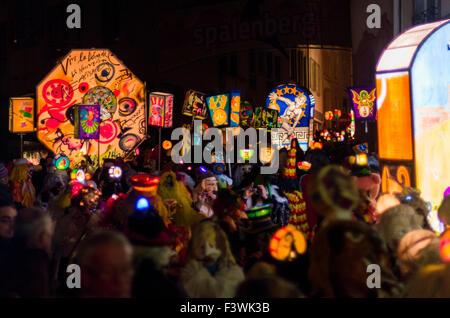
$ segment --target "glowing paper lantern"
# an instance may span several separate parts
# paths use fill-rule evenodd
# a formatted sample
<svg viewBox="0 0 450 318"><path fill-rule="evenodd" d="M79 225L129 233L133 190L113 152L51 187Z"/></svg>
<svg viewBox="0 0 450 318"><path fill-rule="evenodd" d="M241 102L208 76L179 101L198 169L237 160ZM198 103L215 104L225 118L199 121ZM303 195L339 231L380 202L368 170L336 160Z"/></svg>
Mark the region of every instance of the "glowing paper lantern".
<svg viewBox="0 0 450 318"><path fill-rule="evenodd" d="M440 205L442 194L447 187L450 179L450 171L447 158L450 154L450 139L444 136L450 136L450 103L448 86L450 82L450 56L448 48L448 34L450 34L450 20L446 19L413 27L397 37L384 51L377 64L376 77L378 144L381 170L385 171L382 179L383 191L389 192L393 191L393 187L404 186L406 182L420 190L423 198L434 206Z"/></svg>
<svg viewBox="0 0 450 318"><path fill-rule="evenodd" d="M66 170L70 165L70 161L68 157L64 155L59 154L55 156L53 160L53 165L59 170Z"/></svg>
<svg viewBox="0 0 450 318"><path fill-rule="evenodd" d="M207 108L205 98L205 94L192 90L188 90L186 93L182 110L182 114L189 116L193 116L194 118L203 120L207 118Z"/></svg>
<svg viewBox="0 0 450 318"><path fill-rule="evenodd" d="M109 175L112 179L116 179L117 180L121 178L123 173L122 174L122 169L118 166L111 166L108 171Z"/></svg>
<svg viewBox="0 0 450 318"><path fill-rule="evenodd" d="M355 152L356 153L366 153L367 155L368 151L368 143L362 143L364 144L360 144L353 147L353 149Z"/></svg>
<svg viewBox="0 0 450 318"><path fill-rule="evenodd" d="M348 88L350 100L352 101L352 108L355 114L355 119L359 121L364 120L375 120L377 108L376 103L376 90L374 86L370 86L368 87L358 87Z"/></svg>
<svg viewBox="0 0 450 318"><path fill-rule="evenodd" d="M241 158L245 161L250 161L254 154L254 150L252 149L241 149L239 153Z"/></svg>
<svg viewBox="0 0 450 318"><path fill-rule="evenodd" d="M94 139L98 140L100 135L100 125L101 121L100 114L100 105L79 105L75 107L75 114L74 118L75 122L75 130L74 132L75 138L82 139Z"/></svg>
<svg viewBox="0 0 450 318"><path fill-rule="evenodd" d="M172 148L172 142L168 140L165 140L162 144L163 149L168 150Z"/></svg>
<svg viewBox="0 0 450 318"><path fill-rule="evenodd" d="M269 246L269 251L272 257L277 260L284 261L291 261L296 258L300 254L305 253L307 244L304 235L293 226L291 224L280 229L275 233L270 241Z"/></svg>
<svg viewBox="0 0 450 318"><path fill-rule="evenodd" d="M133 176L132 175L131 180L132 187L135 191L144 192L149 192L156 195L156 191L159 183L159 177L154 177L148 174L137 174Z"/></svg>
<svg viewBox="0 0 450 318"><path fill-rule="evenodd" d="M254 113L253 124L254 128L265 128L269 130L272 128L276 128L277 127L278 119L278 111L274 109L270 109L263 107L257 107Z"/></svg>
<svg viewBox="0 0 450 318"><path fill-rule="evenodd" d="M440 251L441 259L446 262L449 262L450 260L450 231L447 230L442 234L440 244Z"/></svg>
<svg viewBox="0 0 450 318"><path fill-rule="evenodd" d="M62 58L50 72L36 87L37 138L44 145L55 153L64 153L69 157L71 166L75 168L84 158L78 155L84 148L86 155L92 157L94 165L98 165L97 157L125 157L140 141L145 139L147 134L146 109L146 99L143 82L137 77L110 51L106 49L74 49ZM100 116L102 120L99 130L99 140L82 140L75 138L75 105L100 105Z"/></svg>
<svg viewBox="0 0 450 318"><path fill-rule="evenodd" d="M240 123L241 127L245 128L250 127L252 126L253 114L253 106L247 101L243 101L245 102L241 103L240 110Z"/></svg>
<svg viewBox="0 0 450 318"><path fill-rule="evenodd" d="M266 99L266 108L277 110L279 113L279 128L277 132L272 134L272 143L277 145L279 149L290 145L290 138L293 134L299 142L300 147L305 151L307 151L309 144L312 140L313 128L311 121L314 115L314 106L315 102L312 93L307 89L291 83L286 85L280 85L271 91Z"/></svg>
<svg viewBox="0 0 450 318"><path fill-rule="evenodd" d="M314 150L315 149L323 149L323 144L319 142L313 142L312 144L311 142L310 148Z"/></svg>
<svg viewBox="0 0 450 318"><path fill-rule="evenodd" d="M335 109L334 113L334 117L335 119L339 119L341 116L341 111L337 109Z"/></svg>
<svg viewBox="0 0 450 318"><path fill-rule="evenodd" d="M78 169L75 176L77 181L83 184L84 184L86 180L86 176L84 171L82 169Z"/></svg>
<svg viewBox="0 0 450 318"><path fill-rule="evenodd" d="M12 133L22 133L33 132L35 131L34 120L34 99L26 97L18 97L16 98L10 98L9 119L9 131Z"/></svg>
<svg viewBox="0 0 450 318"><path fill-rule="evenodd" d="M230 127L239 127L240 113L240 106L241 102L240 91L234 90L232 91L231 92L231 99L230 120Z"/></svg>
<svg viewBox="0 0 450 318"><path fill-rule="evenodd" d="M230 118L229 118L231 98L231 94L227 93L222 94L207 96L206 99L206 103L209 109L212 122L214 127L225 127L230 125Z"/></svg>
<svg viewBox="0 0 450 318"><path fill-rule="evenodd" d="M149 125L161 127L172 127L173 108L173 104L174 96L170 94L158 92L152 92L149 96Z"/></svg>
<svg viewBox="0 0 450 318"><path fill-rule="evenodd" d="M356 164L360 166L364 166L367 165L368 161L368 159L367 154L363 153L359 154L357 154L356 157Z"/></svg>
<svg viewBox="0 0 450 318"><path fill-rule="evenodd" d="M272 151L271 147L267 147L263 148L260 147L260 159L261 163L266 164L270 163L272 158Z"/></svg>
<svg viewBox="0 0 450 318"><path fill-rule="evenodd" d="M298 169L305 171L309 171L312 165L310 165L312 164L306 161L302 161L297 163Z"/></svg>

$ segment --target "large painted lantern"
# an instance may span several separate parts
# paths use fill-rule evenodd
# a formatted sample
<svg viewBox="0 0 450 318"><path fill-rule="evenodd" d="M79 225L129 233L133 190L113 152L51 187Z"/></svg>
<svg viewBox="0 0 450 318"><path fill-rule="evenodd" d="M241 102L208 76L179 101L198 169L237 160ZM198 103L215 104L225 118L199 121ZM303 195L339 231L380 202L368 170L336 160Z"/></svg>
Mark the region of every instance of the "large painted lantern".
<svg viewBox="0 0 450 318"><path fill-rule="evenodd" d="M171 94L156 92L152 92L149 96L149 119L148 124L154 126L167 128L172 126L173 106L174 96Z"/></svg>
<svg viewBox="0 0 450 318"><path fill-rule="evenodd" d="M278 86L270 92L266 100L266 107L270 109L274 109L279 112L278 117L279 126L278 133L272 133L272 141L274 145L278 145L278 148L286 147L290 147L290 138L293 134L297 139L301 148L306 151L310 142L312 142L312 120L314 117L314 108L315 104L314 97L308 89L292 84Z"/></svg>
<svg viewBox="0 0 450 318"><path fill-rule="evenodd" d="M241 102L240 99L240 91L235 90L228 93L223 93L214 95L210 95L206 97L206 103L209 109L210 113L211 120L214 127L239 127L240 113Z"/></svg>
<svg viewBox="0 0 450 318"><path fill-rule="evenodd" d="M46 146L56 154L60 153L66 155L70 160L72 167L82 160L81 154L90 156L94 163L98 163L98 154L102 159L109 158L123 157L131 151L146 137L145 91L144 84L110 51L106 49L77 49L69 52L37 86L37 137ZM99 105L100 118L98 131L99 139L79 139L75 137L75 122L77 114L75 110L78 105ZM96 122L91 122L90 116L97 113L87 111L83 119L87 121L79 124L85 127L88 134L95 131Z"/></svg>
<svg viewBox="0 0 450 318"><path fill-rule="evenodd" d="M442 202L444 192L450 184L450 105L450 19L411 28L396 38L386 49L377 64L376 84L378 111L379 156L382 167L382 192L400 192L402 186L415 186L421 190L423 198L431 203L434 208Z"/></svg>
<svg viewBox="0 0 450 318"><path fill-rule="evenodd" d="M9 131L12 133L22 133L33 132L35 131L34 118L35 106L34 99L29 97L17 97L13 98L10 98L9 126Z"/></svg>

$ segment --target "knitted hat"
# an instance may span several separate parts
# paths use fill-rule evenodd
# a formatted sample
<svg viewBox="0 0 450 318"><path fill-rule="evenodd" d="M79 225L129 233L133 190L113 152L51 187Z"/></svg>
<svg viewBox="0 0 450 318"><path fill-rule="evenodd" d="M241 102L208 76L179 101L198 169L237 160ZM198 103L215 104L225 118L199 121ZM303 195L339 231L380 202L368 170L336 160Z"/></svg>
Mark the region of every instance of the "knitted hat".
<svg viewBox="0 0 450 318"><path fill-rule="evenodd" d="M0 162L0 179L7 178L8 176L8 171L2 162L1 164Z"/></svg>

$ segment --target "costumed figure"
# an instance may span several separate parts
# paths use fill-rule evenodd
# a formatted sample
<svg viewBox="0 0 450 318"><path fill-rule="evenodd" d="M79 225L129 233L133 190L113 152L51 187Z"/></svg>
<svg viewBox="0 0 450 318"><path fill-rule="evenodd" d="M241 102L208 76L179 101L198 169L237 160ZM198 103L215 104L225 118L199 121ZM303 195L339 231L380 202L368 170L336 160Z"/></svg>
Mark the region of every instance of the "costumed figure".
<svg viewBox="0 0 450 318"><path fill-rule="evenodd" d="M163 201L172 200L176 201L176 207L173 219L174 226L179 226L187 228L187 229L196 224L202 219L201 215L192 207L193 199L185 185L181 182L177 180L176 175L173 171L166 171L161 174L157 192L158 196L160 196Z"/></svg>
<svg viewBox="0 0 450 318"><path fill-rule="evenodd" d="M288 158L285 165L280 182L280 185L283 191L283 194L287 197L291 214L289 218L289 223L303 233L308 240L312 240L314 230L310 225L310 221L307 214L306 205L303 196L298 187L297 162L297 146L298 142L297 139L292 139L291 148L288 154Z"/></svg>
<svg viewBox="0 0 450 318"><path fill-rule="evenodd" d="M193 198L195 205L199 212L201 214L206 217L212 217L214 214L212 207L213 202L216 198L217 193L218 189L218 183L213 173L208 172L200 174L200 180L198 184L194 189L193 194Z"/></svg>
<svg viewBox="0 0 450 318"><path fill-rule="evenodd" d="M13 167L9 176L10 184L10 188L11 194L15 203L24 207L32 207L36 198L35 189L32 183L31 176L30 174L31 170L26 159L19 159L14 162L14 167Z"/></svg>
<svg viewBox="0 0 450 318"><path fill-rule="evenodd" d="M230 298L234 297L238 286L245 278L242 268L236 264L236 261L231 252L228 240L226 235L219 225L210 220L205 220L197 225L193 231L191 240L189 244L186 260L186 265L181 272L180 281L188 296L194 298Z"/></svg>
<svg viewBox="0 0 450 318"><path fill-rule="evenodd" d="M134 252L134 263L135 273L133 279L132 293L134 298L144 298L187 297L180 287L175 283L176 279L171 279L169 271L173 262L176 257L176 253L173 248L175 242L175 238L172 232L167 228L159 214L145 197L141 197L136 201L135 210L128 218L125 233L133 246Z"/></svg>
<svg viewBox="0 0 450 318"><path fill-rule="evenodd" d="M330 165L321 169L308 184L308 191L315 209L318 213L319 223L323 222L324 224L336 219L352 220L354 210L358 207L360 198L360 193L355 181L351 178L350 174L345 168L334 165Z"/></svg>
<svg viewBox="0 0 450 318"><path fill-rule="evenodd" d="M355 217L360 220L370 224L373 224L377 222L379 218L376 207L377 200L381 185L381 176L377 173L372 172L368 164L368 160L364 159L365 154L359 154L356 156L363 156L363 160L358 160L353 156L350 157L351 171L354 180L360 191L360 196L361 196L359 205L355 211ZM363 163L358 163L358 161L362 161Z"/></svg>
<svg viewBox="0 0 450 318"><path fill-rule="evenodd" d="M312 244L309 271L309 278L313 286L313 296L332 298L338 297L365 298L381 298L400 297L403 290L402 286L393 274L388 251L385 244L373 227L361 222L346 220L335 220L320 228ZM378 264L380 269L380 288L372 288L368 287L367 269L370 264Z"/></svg>

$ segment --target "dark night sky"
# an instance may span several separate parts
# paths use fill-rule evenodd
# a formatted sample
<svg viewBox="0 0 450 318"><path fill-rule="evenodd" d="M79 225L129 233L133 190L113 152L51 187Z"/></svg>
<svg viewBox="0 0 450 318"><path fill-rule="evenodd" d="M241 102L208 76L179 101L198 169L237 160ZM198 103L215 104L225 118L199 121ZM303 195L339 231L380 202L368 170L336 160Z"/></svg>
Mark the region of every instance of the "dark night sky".
<svg viewBox="0 0 450 318"><path fill-rule="evenodd" d="M163 90L175 94L175 110L180 107L178 101L183 99L185 91L190 88L192 78L181 71L173 76L177 81L173 81L162 72L166 65L162 62L168 46L177 54L173 61L188 61L186 54L198 54L200 48L196 48L185 28L193 26L185 24L193 23L198 26L207 25L215 21L207 21L209 12L215 8L225 11L233 9L236 14L234 18L243 21L251 21L274 6L281 11L301 11L303 25L313 25L316 32L308 39L309 43L336 45L351 47L350 16L349 0L271 0L169 0L165 1L73 0L67 1L49 0L0 1L0 80L1 108L3 121L0 142L8 147L8 154L3 152L0 159L4 160L11 156L17 156L19 148L19 137L8 134L8 98L12 96L34 95L35 87L63 56L69 52L71 48L109 48L141 79L147 83L150 90ZM291 36L288 41L281 35L277 33L254 43L283 52L288 47L306 42L302 34ZM80 4L82 12L82 29L67 29L66 22L68 15L65 8L71 3ZM238 50L249 43L239 42L226 43L226 48L219 47L211 49L205 53L218 59L223 53L222 49ZM205 83L211 80L217 82L211 76L209 67L198 67L195 76L204 79ZM170 41L167 37L174 37L178 32L182 33L185 41ZM175 126L179 125L187 119L180 115L175 118ZM248 77L245 69L239 73L244 79ZM30 140L36 139L31 133L24 138ZM205 12L190 20L189 15ZM212 85L210 91L217 90L216 85ZM172 29L165 29L164 25L171 25ZM264 95L264 91L255 94ZM286 81L290 78L280 78ZM207 90L206 84L202 89Z"/></svg>

